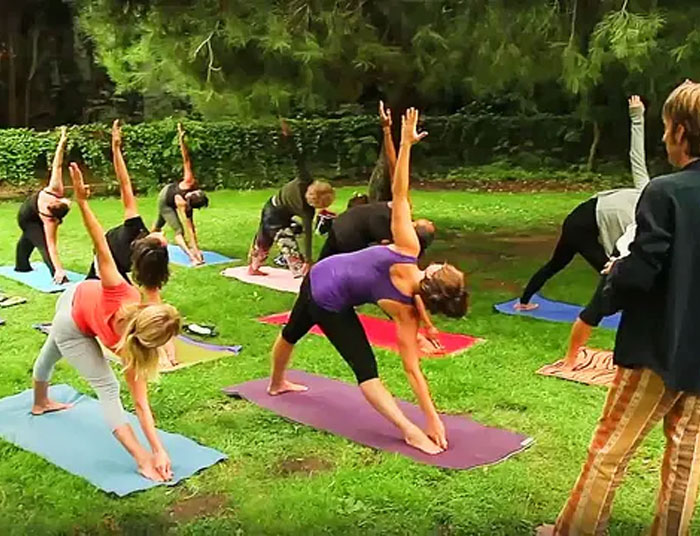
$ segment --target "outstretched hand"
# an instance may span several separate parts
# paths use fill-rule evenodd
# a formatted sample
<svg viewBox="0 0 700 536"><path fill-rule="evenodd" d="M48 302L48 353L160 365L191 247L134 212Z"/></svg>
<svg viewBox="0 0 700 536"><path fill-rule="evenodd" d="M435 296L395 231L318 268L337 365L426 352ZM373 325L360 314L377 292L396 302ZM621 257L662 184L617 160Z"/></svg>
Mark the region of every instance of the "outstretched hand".
<svg viewBox="0 0 700 536"><path fill-rule="evenodd" d="M408 108L402 118L402 123L401 144L407 144L412 145L418 142L429 134L425 131L418 133L417 126L419 115L418 111L414 108Z"/></svg>
<svg viewBox="0 0 700 536"><path fill-rule="evenodd" d="M643 113L645 110L645 106L643 102L639 96L637 95L632 95L628 100L629 108L632 109L641 109Z"/></svg>
<svg viewBox="0 0 700 536"><path fill-rule="evenodd" d="M90 195L90 191L89 187L85 185L83 175L77 163L71 161L69 168L71 179L77 201L84 201L88 199Z"/></svg>
<svg viewBox="0 0 700 536"><path fill-rule="evenodd" d="M60 136L59 143L64 145L67 141L67 127L63 125L60 129Z"/></svg>
<svg viewBox="0 0 700 536"><path fill-rule="evenodd" d="M120 146L122 142L122 138L120 121L119 119L115 119L112 126L112 141L113 145Z"/></svg>
<svg viewBox="0 0 700 536"><path fill-rule="evenodd" d="M384 103L381 99L379 102L379 112L380 120L382 128L388 128L392 126L392 122L391 111L389 108L385 108Z"/></svg>
<svg viewBox="0 0 700 536"><path fill-rule="evenodd" d="M177 126L178 134L178 140L181 141L184 139L185 133L184 129L181 122L178 122Z"/></svg>

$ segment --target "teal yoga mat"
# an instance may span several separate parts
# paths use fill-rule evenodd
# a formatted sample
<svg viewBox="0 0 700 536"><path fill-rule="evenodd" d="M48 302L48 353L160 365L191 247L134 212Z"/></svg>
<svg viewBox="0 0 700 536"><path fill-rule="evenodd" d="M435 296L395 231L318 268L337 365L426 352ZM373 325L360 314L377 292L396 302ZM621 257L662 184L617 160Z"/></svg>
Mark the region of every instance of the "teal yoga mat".
<svg viewBox="0 0 700 536"><path fill-rule="evenodd" d="M179 246L173 245L172 244L168 246L168 253L170 262L177 265L188 267L193 267L189 259ZM216 252L208 251L202 251L205 263L198 266L203 266L228 263L237 262L239 259L230 258Z"/></svg>
<svg viewBox="0 0 700 536"><path fill-rule="evenodd" d="M13 266L4 266L0 267L0 275L31 287L41 292L50 293L62 292L71 286L71 285L84 280L85 276L74 272L66 271L69 283L61 285L56 285L53 281L48 267L43 263L32 263L32 272L16 272Z"/></svg>
<svg viewBox="0 0 700 536"><path fill-rule="evenodd" d="M60 384L50 387L50 397L56 401L75 404L72 408L59 412L36 416L30 414L33 398L31 389L0 400L0 437L17 446L38 455L70 473L83 478L103 491L122 496L164 484L148 480L140 475L132 458L113 436L105 421L98 401L76 391L68 385ZM181 435L159 431L160 438L171 459L174 477L167 485L173 485L203 469L227 458L225 454L197 443ZM147 445L136 417L128 413L129 421L142 444Z"/></svg>

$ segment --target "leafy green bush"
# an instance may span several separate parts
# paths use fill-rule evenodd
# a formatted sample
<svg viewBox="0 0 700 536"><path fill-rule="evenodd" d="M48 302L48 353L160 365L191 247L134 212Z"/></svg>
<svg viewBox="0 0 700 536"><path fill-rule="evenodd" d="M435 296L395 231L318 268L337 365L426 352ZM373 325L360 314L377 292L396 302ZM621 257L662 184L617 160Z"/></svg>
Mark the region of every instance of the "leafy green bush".
<svg viewBox="0 0 700 536"><path fill-rule="evenodd" d="M530 117L455 114L450 116L425 117L424 128L431 134L416 148L413 169L420 175L440 169L505 161L526 169L566 167L581 160L587 151L588 137L582 134L580 122L569 116L538 115ZM184 121L196 176L207 188L252 188L282 183L294 175L293 162L280 145L279 124L272 121L242 122L238 121L210 122ZM349 177L353 178L366 177L378 154L381 134L376 117L365 114L338 118L293 119L289 121L297 144L303 147L313 173L329 178ZM134 183L140 189L152 189L182 175L182 162L177 140L175 118L160 121L123 126L124 154ZM25 129L0 130L0 180L20 187L46 175L57 140L57 132L36 132ZM70 127L66 158L83 163L95 180L113 184L110 142L110 126L105 123Z"/></svg>

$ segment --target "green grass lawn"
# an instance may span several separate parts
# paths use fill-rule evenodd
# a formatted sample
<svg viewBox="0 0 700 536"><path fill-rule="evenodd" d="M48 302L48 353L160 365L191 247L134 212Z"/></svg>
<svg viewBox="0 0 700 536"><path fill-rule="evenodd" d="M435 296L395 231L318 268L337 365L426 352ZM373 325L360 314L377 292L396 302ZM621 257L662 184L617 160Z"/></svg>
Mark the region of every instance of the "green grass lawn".
<svg viewBox="0 0 700 536"><path fill-rule="evenodd" d="M460 192L415 192L415 215L434 219L440 232L429 254L431 259L452 261L468 272L473 299L469 316L461 320L435 319L441 329L479 336L487 341L459 356L422 363L437 405L444 412L468 413L484 424L509 428L536 438L532 448L496 466L468 471L448 471L421 465L401 456L374 451L340 438L289 422L244 401L229 400L219 392L222 386L267 375L270 348L278 328L257 324L256 317L289 309L295 297L220 277L221 265L193 270L175 267L164 295L189 320L217 324L221 342L245 346L240 356L192 367L164 377L150 389L152 404L159 426L223 451L230 459L172 488L160 487L119 500L37 457L0 440L0 534L325 534L348 533L397 534L530 534L535 525L555 518L577 476L605 396L605 390L537 376L533 371L563 355L569 326L493 314L492 304L513 297L551 250L562 218L588 194L495 194ZM7 324L0 328L0 397L29 388L33 363L44 337L30 328L33 322L50 321L56 296L42 294L0 278L0 290L28 297L29 304L0 311ZM259 212L270 191L241 192L225 191L211 193L211 207L196 215L202 247L244 259L258 222ZM614 508L611 534L639 534L651 519L663 444L661 430L655 430L633 461ZM352 382L352 372L324 338L309 336L299 343L292 366ZM546 296L583 303L593 291L597 275L579 259L544 288ZM91 248L76 208L61 228L60 249L66 268L84 273L90 264ZM395 396L413 399L397 354L377 349L381 376ZM18 203L0 203L0 265L13 263ZM95 199L91 204L105 228L121 222L121 207L118 199ZM65 382L90 395L90 387L63 361L57 366L53 383ZM155 215L155 197L139 199L144 219L150 223ZM611 348L614 334L599 329L590 345ZM342 189L335 208L341 209L353 189Z"/></svg>

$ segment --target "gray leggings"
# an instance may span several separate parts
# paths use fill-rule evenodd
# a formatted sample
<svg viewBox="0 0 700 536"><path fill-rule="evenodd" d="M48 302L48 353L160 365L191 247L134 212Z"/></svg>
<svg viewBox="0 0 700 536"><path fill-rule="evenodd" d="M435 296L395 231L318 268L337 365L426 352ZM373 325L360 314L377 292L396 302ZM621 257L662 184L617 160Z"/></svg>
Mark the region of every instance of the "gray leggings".
<svg viewBox="0 0 700 536"><path fill-rule="evenodd" d="M87 380L95 391L101 403L105 418L112 431L127 423L119 395L120 385L96 338L85 335L79 331L72 317L72 304L75 286L65 291L57 301L55 314L49 335L34 365L33 376L36 381L50 382L55 364L63 357Z"/></svg>

